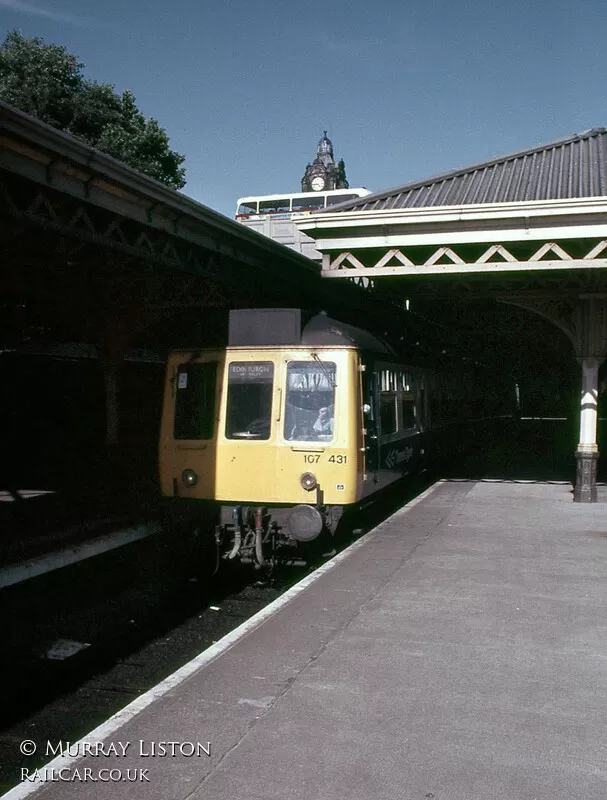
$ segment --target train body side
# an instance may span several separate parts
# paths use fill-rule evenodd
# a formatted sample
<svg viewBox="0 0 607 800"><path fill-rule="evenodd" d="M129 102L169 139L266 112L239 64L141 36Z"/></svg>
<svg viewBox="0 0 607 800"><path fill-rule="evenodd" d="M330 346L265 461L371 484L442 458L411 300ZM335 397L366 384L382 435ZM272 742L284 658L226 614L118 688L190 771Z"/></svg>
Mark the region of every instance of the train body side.
<svg viewBox="0 0 607 800"><path fill-rule="evenodd" d="M380 359L364 353L361 374L363 406L362 404L365 445L365 477L363 493L365 497L372 495L394 482L410 474L422 471L427 465L430 455L432 430L431 405L433 382L433 373L427 370Z"/></svg>

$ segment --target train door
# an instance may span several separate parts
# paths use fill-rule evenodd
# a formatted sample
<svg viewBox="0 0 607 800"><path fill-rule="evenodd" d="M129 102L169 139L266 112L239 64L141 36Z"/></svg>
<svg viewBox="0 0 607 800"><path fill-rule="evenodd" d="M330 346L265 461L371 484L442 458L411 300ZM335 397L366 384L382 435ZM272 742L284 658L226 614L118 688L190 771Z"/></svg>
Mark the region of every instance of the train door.
<svg viewBox="0 0 607 800"><path fill-rule="evenodd" d="M221 381L222 367L220 361L211 354L208 361L193 361L181 353L170 357L166 380L159 455L159 464L162 493L167 496L176 496L200 499L212 499L215 491L215 457L217 434L217 415L218 385Z"/></svg>
<svg viewBox="0 0 607 800"><path fill-rule="evenodd" d="M224 397L225 408L217 464L217 499L227 503L272 502L276 500L276 488L268 476L274 475L276 449L274 440L276 429L273 420L275 366L274 357L269 355L262 360L259 353L237 353L228 361L226 371L227 385Z"/></svg>
<svg viewBox="0 0 607 800"><path fill-rule="evenodd" d="M371 363L367 362L362 373L363 424L366 430L365 441L365 462L367 478L367 486L371 487L378 482L379 478L378 474L380 461L380 452L378 422L378 385L377 374Z"/></svg>

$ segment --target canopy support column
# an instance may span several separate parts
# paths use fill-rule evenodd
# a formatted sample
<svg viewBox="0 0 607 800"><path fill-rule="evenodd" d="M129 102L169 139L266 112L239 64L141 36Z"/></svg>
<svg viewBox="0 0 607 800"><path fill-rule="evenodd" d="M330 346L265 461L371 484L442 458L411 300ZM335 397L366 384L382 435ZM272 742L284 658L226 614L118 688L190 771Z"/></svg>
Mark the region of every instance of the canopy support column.
<svg viewBox="0 0 607 800"><path fill-rule="evenodd" d="M601 359L589 357L579 359L582 369L582 381L580 427L579 443L576 452L577 465L574 492L574 502L597 502L596 472L599 455L597 441L597 421L598 373Z"/></svg>
<svg viewBox="0 0 607 800"><path fill-rule="evenodd" d="M577 335L576 348L576 355L582 369L582 376L580 426L580 437L576 453L577 467L573 501L591 503L597 501L596 477L599 452L597 443L598 399L598 372L607 352L607 304L605 295L582 295L575 311Z"/></svg>

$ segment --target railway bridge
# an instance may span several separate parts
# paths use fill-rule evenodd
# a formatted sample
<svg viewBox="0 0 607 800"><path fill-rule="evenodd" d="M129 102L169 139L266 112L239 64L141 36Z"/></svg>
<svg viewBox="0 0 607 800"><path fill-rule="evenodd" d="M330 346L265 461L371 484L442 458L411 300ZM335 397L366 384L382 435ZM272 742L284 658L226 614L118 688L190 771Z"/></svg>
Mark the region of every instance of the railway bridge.
<svg viewBox="0 0 607 800"><path fill-rule="evenodd" d="M432 302L435 316L462 328L465 311L479 301L491 301L483 324L475 323L480 335L487 334L486 326L500 316L497 303L520 307L554 324L554 337L562 336L562 360L570 359L571 348L582 369L582 384L578 406L581 414L574 501L596 502L597 444L597 403L600 385L599 368L607 356L607 129L599 128L543 145L374 194L297 221L298 228L316 240L316 246L322 253L322 275L331 283L346 278L365 286L369 296L400 298L401 307Z"/></svg>

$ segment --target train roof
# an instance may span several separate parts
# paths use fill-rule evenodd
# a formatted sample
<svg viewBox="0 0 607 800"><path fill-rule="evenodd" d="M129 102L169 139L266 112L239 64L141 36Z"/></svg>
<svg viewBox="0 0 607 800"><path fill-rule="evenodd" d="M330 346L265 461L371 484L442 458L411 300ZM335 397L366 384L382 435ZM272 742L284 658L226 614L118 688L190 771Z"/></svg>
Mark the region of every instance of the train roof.
<svg viewBox="0 0 607 800"><path fill-rule="evenodd" d="M394 356L395 352L383 339L367 331L331 318L324 312L313 315L299 309L240 309L229 311L229 346L343 346L353 347L383 355Z"/></svg>
<svg viewBox="0 0 607 800"><path fill-rule="evenodd" d="M360 349L386 355L395 356L394 350L382 339L367 331L330 318L323 312L312 317L302 330L301 344L305 345L330 346L354 346Z"/></svg>

